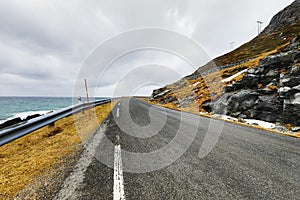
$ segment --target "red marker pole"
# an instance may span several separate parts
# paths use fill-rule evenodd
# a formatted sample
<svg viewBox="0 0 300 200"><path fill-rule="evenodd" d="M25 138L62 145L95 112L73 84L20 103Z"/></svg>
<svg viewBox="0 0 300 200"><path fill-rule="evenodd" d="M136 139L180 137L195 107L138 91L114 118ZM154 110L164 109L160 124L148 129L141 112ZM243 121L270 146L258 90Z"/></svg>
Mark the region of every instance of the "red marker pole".
<svg viewBox="0 0 300 200"><path fill-rule="evenodd" d="M85 78L84 80L86 92L87 101L88 105L88 113L89 117L91 117L90 108L90 104L89 100L88 91L87 82Z"/></svg>

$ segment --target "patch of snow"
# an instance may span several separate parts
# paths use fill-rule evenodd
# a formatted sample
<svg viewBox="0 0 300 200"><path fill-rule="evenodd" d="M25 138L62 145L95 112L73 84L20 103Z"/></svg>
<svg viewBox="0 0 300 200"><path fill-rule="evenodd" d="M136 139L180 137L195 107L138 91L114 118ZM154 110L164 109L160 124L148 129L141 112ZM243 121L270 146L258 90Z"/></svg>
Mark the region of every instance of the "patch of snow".
<svg viewBox="0 0 300 200"><path fill-rule="evenodd" d="M224 83L228 82L232 80L242 74L246 72L248 69L245 69L235 74L234 75L222 80L221 82Z"/></svg>
<svg viewBox="0 0 300 200"><path fill-rule="evenodd" d="M47 114L51 112L53 112L53 110L44 110L40 111L30 111L18 113L16 114L12 117L8 118L4 120L0 120L0 124L2 124L7 121L17 118L21 118L21 120L23 120L27 118L29 116L35 115L36 114L43 115Z"/></svg>
<svg viewBox="0 0 300 200"><path fill-rule="evenodd" d="M204 115L208 114L208 112L199 112L200 115Z"/></svg>
<svg viewBox="0 0 300 200"><path fill-rule="evenodd" d="M274 129L276 127L274 123L272 123L260 120L250 119L243 119L243 120L246 124L258 126L269 129ZM238 122L238 119L230 116L224 115L214 114L213 116L217 118L222 119L227 121L231 121Z"/></svg>
<svg viewBox="0 0 300 200"><path fill-rule="evenodd" d="M249 119L244 119L244 120L247 124L254 125L269 129L273 129L275 128L275 124L274 123L266 122L261 120Z"/></svg>
<svg viewBox="0 0 300 200"><path fill-rule="evenodd" d="M154 98L160 97L166 94L172 90L166 90L154 96Z"/></svg>
<svg viewBox="0 0 300 200"><path fill-rule="evenodd" d="M294 90L300 90L300 85L293 87Z"/></svg>
<svg viewBox="0 0 300 200"><path fill-rule="evenodd" d="M194 83L195 84L188 86L190 87L194 87L201 83L202 82L198 82Z"/></svg>
<svg viewBox="0 0 300 200"><path fill-rule="evenodd" d="M214 114L216 115L212 115L214 116L221 119L229 121L233 121L237 122L238 120L239 119L230 116L224 115Z"/></svg>
<svg viewBox="0 0 300 200"><path fill-rule="evenodd" d="M35 114L44 115L50 112L52 112L52 110L44 110L42 111L31 111L19 113L17 114L13 117L12 116L12 120L13 118L17 118L19 117L23 120L27 118L28 116L35 115Z"/></svg>

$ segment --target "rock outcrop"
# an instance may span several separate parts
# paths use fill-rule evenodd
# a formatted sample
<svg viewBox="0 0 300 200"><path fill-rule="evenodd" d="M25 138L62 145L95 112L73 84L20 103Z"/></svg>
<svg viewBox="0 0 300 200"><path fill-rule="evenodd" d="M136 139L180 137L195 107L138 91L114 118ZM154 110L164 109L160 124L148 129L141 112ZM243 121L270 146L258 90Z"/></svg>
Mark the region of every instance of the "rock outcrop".
<svg viewBox="0 0 300 200"><path fill-rule="evenodd" d="M300 0L297 0L292 3L292 4L281 11L276 15L273 17L270 23L264 30L262 33L265 34L269 34L273 32L278 31L282 29L287 26L293 25L297 25L299 23L300 17Z"/></svg>
<svg viewBox="0 0 300 200"><path fill-rule="evenodd" d="M15 126L19 124L24 123L29 120L42 116L43 115L37 114L33 114L35 115L30 115L28 116L24 119L22 119L19 117L8 120L1 124L0 125L0 130L3 129Z"/></svg>
<svg viewBox="0 0 300 200"><path fill-rule="evenodd" d="M0 129L2 129L13 126L22 122L22 120L19 116L18 118L15 118L7 121L1 124L0 125Z"/></svg>
<svg viewBox="0 0 300 200"><path fill-rule="evenodd" d="M273 17L270 23L261 34L234 50L215 59L200 67L193 73L174 83L153 91L151 100L156 103L167 104L166 106L175 106L179 109L188 107L190 111L196 113L205 111L220 114L224 114L239 118L246 118L262 120L270 122L278 122L282 124L290 124L294 126L300 126L300 82L299 65L300 9L300 0L296 0ZM243 72L235 78L231 79L235 75L240 72ZM231 80L225 81L227 77ZM247 70L245 73L241 70Z"/></svg>
<svg viewBox="0 0 300 200"><path fill-rule="evenodd" d="M239 118L257 119L272 122L278 122L295 126L300 126L300 37L296 36L288 46L279 53L266 57L260 61L260 65L248 70L247 74L239 81L229 86L225 87L224 93L217 101L207 103L202 107L212 111L215 113L228 115Z"/></svg>

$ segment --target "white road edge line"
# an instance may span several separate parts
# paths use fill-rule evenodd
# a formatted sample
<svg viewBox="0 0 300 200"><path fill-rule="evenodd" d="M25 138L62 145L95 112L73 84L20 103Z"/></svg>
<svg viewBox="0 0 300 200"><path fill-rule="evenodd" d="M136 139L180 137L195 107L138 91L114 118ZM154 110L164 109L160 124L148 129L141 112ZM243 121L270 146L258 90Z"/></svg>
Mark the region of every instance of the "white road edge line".
<svg viewBox="0 0 300 200"><path fill-rule="evenodd" d="M113 195L113 199L116 200L125 200L124 187L123 178L122 163L121 152L121 148L120 144L116 145L115 144L114 153L114 180Z"/></svg>
<svg viewBox="0 0 300 200"><path fill-rule="evenodd" d="M78 161L74 168L74 170L64 182L59 192L53 199L56 200L80 199L79 189L83 182L84 184L85 173L88 167L92 162L98 146L103 137L106 130L106 124L102 124L96 133L93 139L89 140L91 141L85 145L85 148Z"/></svg>
<svg viewBox="0 0 300 200"><path fill-rule="evenodd" d="M117 108L116 118L117 117L119 117L119 108Z"/></svg>

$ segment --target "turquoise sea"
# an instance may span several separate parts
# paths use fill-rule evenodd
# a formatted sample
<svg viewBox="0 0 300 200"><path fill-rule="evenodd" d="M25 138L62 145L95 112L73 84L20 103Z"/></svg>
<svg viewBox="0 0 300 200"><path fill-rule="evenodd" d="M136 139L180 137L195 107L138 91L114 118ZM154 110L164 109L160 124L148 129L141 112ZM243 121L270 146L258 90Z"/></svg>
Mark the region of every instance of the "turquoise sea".
<svg viewBox="0 0 300 200"><path fill-rule="evenodd" d="M51 111L53 111L67 107L72 105L78 103L78 98L74 99L73 103L73 98L69 97L1 97L0 95L0 124L4 122L9 119L13 119L14 118L19 117L23 119L30 115L37 114L45 114ZM86 102L85 98L82 98L82 102ZM94 98L97 100L103 99L105 98Z"/></svg>

